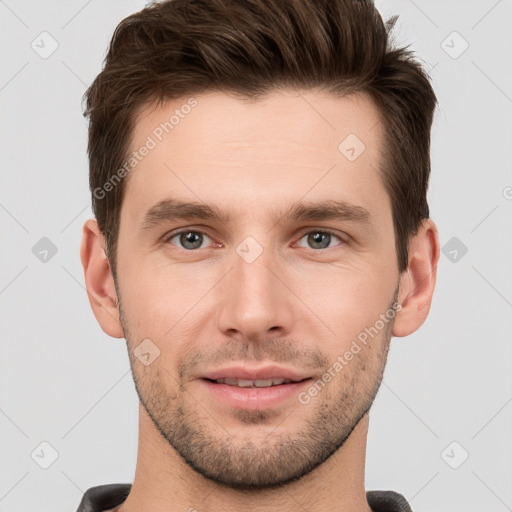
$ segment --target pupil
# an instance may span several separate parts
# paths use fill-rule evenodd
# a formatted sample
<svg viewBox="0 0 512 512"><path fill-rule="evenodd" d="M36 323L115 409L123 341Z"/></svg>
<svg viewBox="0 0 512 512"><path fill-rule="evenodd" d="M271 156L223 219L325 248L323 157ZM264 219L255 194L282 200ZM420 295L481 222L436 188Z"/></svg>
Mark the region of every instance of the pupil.
<svg viewBox="0 0 512 512"><path fill-rule="evenodd" d="M190 232L182 234L182 238L181 242L185 247L190 248L196 248L200 246L201 245L201 241L199 237L196 233ZM191 243L192 247L186 245Z"/></svg>
<svg viewBox="0 0 512 512"><path fill-rule="evenodd" d="M321 245L321 242L326 240L326 238L328 242L330 236L328 233L315 233L311 238L313 239L313 243L316 244L320 243ZM325 248L326 246L325 245L320 248ZM327 247L328 245L328 243L327 242ZM314 247L317 248L319 247Z"/></svg>

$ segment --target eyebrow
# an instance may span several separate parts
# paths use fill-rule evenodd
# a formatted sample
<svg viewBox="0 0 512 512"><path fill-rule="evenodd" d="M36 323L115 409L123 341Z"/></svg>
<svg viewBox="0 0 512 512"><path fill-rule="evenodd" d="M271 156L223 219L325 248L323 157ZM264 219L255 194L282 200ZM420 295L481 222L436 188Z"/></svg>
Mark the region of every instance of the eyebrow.
<svg viewBox="0 0 512 512"><path fill-rule="evenodd" d="M357 223L373 229L372 214L363 207L351 204L344 201L327 200L313 203L300 201L294 204L284 212L277 215L281 220L298 222L311 221L347 221ZM141 230L147 230L170 220L190 220L199 219L226 223L233 219L230 215L215 206L204 203L191 201L184 201L173 198L168 198L159 202L147 210L141 222Z"/></svg>

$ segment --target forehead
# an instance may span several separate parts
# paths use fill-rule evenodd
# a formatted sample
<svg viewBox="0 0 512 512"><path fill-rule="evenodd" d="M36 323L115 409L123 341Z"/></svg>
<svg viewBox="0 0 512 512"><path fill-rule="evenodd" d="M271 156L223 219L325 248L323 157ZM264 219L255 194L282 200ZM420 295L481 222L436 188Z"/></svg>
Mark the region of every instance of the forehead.
<svg viewBox="0 0 512 512"><path fill-rule="evenodd" d="M217 91L173 100L159 106L153 105L142 110L134 126L130 154L135 152L140 154L128 176L123 201L140 217L142 210L169 195L206 200L230 201L236 196L238 203L253 201L255 205L264 196L269 200L287 200L310 192L325 195L337 189L347 197L359 194L371 202L371 197L382 184L379 178L380 151L382 131L378 110L368 96L361 94L339 97L320 91L274 90L258 101L241 99ZM141 157L143 147L149 147Z"/></svg>
<svg viewBox="0 0 512 512"><path fill-rule="evenodd" d="M281 142L296 141L306 148L322 146L326 149L335 149L342 136L353 133L370 145L374 142L370 133L380 120L377 108L369 96L361 93L344 96L337 96L316 90L298 91L278 88L258 100L237 98L221 92L212 92L168 101L160 105L153 104L145 107L139 113L133 130L132 149L144 143L145 138L150 135L159 143L172 143L174 138L174 151L179 152L181 138L188 139L192 136L201 144L196 147L197 155L211 154L220 142L231 146L230 153L239 156L235 148L245 145L265 144L267 149L278 148Z"/></svg>

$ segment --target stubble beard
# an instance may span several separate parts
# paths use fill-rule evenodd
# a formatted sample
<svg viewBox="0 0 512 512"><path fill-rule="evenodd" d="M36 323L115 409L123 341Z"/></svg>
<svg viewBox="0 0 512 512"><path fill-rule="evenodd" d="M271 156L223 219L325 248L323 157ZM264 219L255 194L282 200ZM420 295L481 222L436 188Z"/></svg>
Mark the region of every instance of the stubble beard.
<svg viewBox="0 0 512 512"><path fill-rule="evenodd" d="M276 488L301 478L319 466L344 445L352 432L371 407L381 384L387 359L393 321L388 322L378 338L373 339L356 354L348 366L344 368L307 404L302 404L297 400L296 408L284 414L273 409L263 410L234 410L233 415L240 424L254 427L260 425L271 431L264 437L259 434L257 443L251 435L240 435L240 427L235 434L222 427L222 421L201 409L199 402L192 397L183 383L184 364L179 372L178 383L171 393L164 384L176 382L166 368L153 364L144 368L132 354L136 344L129 334L119 303L121 319L128 347L133 347L129 354L135 385L140 401L159 433L190 467L203 476L219 484L234 489L250 491ZM313 411L297 430L286 433L280 426L290 418L293 424L294 411L307 406ZM251 352L251 345L245 345L243 353ZM260 342L258 350L266 351Z"/></svg>

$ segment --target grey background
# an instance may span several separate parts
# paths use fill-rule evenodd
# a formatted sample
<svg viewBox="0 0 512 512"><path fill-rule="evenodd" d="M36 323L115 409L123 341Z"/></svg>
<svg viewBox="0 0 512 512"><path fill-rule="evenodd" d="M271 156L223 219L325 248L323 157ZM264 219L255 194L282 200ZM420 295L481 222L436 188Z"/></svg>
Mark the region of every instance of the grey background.
<svg viewBox="0 0 512 512"><path fill-rule="evenodd" d="M107 337L95 321L85 291L79 252L82 223L91 216L86 149L86 123L81 114L81 96L99 71L112 32L121 19L144 6L144 1L58 1L0 0L0 116L1 154L0 221L2 237L0 284L1 317L0 404L1 453L0 464L0 511L75 511L83 492L92 485L132 481L136 462L138 405L124 341ZM384 380L371 413L366 479L366 489L391 489L403 493L416 512L502 512L512 509L512 271L512 174L511 170L512 94L512 0L452 1L390 0L376 2L385 18L398 12L397 40L410 43L431 72L439 102L432 137L432 175L429 196L432 218L437 222L444 251L438 269L438 284L429 318L417 334L393 339ZM44 59L30 45L39 45L39 52L48 51L53 43L44 30L59 44L54 53ZM52 462L52 449L59 457L45 470L41 466Z"/></svg>

